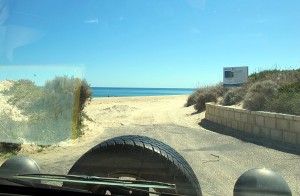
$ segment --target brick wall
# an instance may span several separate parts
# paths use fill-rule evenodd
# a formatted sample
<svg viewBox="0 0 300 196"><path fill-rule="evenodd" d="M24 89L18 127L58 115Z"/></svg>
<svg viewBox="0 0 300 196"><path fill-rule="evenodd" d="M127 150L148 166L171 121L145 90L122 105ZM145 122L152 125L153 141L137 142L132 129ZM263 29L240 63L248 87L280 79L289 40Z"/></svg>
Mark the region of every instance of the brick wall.
<svg viewBox="0 0 300 196"><path fill-rule="evenodd" d="M216 105L212 103L206 103L206 109L205 118L210 121L244 132L276 141L290 144L300 146L300 116L281 114L266 112L252 111L230 107L231 106L226 106Z"/></svg>

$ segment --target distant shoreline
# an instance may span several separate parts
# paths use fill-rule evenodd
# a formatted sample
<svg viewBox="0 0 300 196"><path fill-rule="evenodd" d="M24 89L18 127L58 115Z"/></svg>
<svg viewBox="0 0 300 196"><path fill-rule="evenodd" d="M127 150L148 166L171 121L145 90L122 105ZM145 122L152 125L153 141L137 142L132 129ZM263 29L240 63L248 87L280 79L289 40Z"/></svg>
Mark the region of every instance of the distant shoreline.
<svg viewBox="0 0 300 196"><path fill-rule="evenodd" d="M105 88L120 89L188 89L192 90L196 88L185 88L169 87L107 87L99 86L101 87L97 86L93 86L90 88Z"/></svg>
<svg viewBox="0 0 300 196"><path fill-rule="evenodd" d="M91 87L93 93L92 96L93 98L100 97L131 97L152 96L161 96L180 95L187 95L191 94L196 90L192 88L139 88L111 87Z"/></svg>
<svg viewBox="0 0 300 196"><path fill-rule="evenodd" d="M157 98L162 97L181 96L188 96L191 94L177 94L173 95L140 95L124 96L103 96L99 97L101 96L96 97L92 96L93 99L97 98L101 98L99 99L104 98L135 98L146 97L150 98L152 97Z"/></svg>
<svg viewBox="0 0 300 196"><path fill-rule="evenodd" d="M108 99L114 100L119 99L129 99L127 100L132 99L141 99L139 100L148 99L165 99L173 97L173 98L177 98L184 97L188 98L189 95L188 94L184 95L183 94L181 95L165 95L149 96L131 96L109 97L92 97L93 100Z"/></svg>

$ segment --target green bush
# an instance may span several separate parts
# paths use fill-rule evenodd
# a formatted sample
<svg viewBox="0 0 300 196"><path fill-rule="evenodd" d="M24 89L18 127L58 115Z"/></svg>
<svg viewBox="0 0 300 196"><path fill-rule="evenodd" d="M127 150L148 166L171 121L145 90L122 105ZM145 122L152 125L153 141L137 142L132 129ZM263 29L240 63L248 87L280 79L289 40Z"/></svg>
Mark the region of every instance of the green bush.
<svg viewBox="0 0 300 196"><path fill-rule="evenodd" d="M217 100L217 94L215 92L211 91L205 91L205 92L198 94L197 101L196 99L196 104L194 106L195 110L197 110L197 112L201 112L205 110L206 108L206 107L205 103L210 102L215 102L216 104Z"/></svg>
<svg viewBox="0 0 300 196"><path fill-rule="evenodd" d="M289 114L294 115L300 115L300 84L299 82L296 82L288 84L282 86L278 89L278 93L277 96L267 102L266 106L266 110L269 111L273 112Z"/></svg>
<svg viewBox="0 0 300 196"><path fill-rule="evenodd" d="M300 93L300 82L295 82L293 83L287 84L282 86L277 90L281 93L291 94Z"/></svg>
<svg viewBox="0 0 300 196"><path fill-rule="evenodd" d="M266 110L272 112L288 114L295 115L300 115L300 93L295 94L289 93L291 94L283 93L278 93L278 95L277 96L266 103Z"/></svg>
<svg viewBox="0 0 300 196"><path fill-rule="evenodd" d="M227 106L233 105L238 103L242 101L244 99L245 93L245 89L241 87L236 87L238 88L233 88L228 91L227 92L224 96L223 100L222 105Z"/></svg>
<svg viewBox="0 0 300 196"><path fill-rule="evenodd" d="M276 96L276 95L278 91L278 85L274 82L270 80L268 80L266 81L258 82L253 84L249 89L245 96L243 104L243 108L255 111L260 110L264 110L265 108L265 103L269 100Z"/></svg>
<svg viewBox="0 0 300 196"><path fill-rule="evenodd" d="M252 80L252 82L264 81L265 80L270 80L270 78L277 78L281 71L276 69L272 70L266 70L258 72L253 73L249 76L249 80Z"/></svg>
<svg viewBox="0 0 300 196"><path fill-rule="evenodd" d="M277 84L280 88L281 86L297 82L299 83L300 81L300 69L294 70L279 70L275 69L273 70L266 70L256 73L251 74L249 77L247 84L249 86L253 85L254 83L269 80L271 80L277 83Z"/></svg>

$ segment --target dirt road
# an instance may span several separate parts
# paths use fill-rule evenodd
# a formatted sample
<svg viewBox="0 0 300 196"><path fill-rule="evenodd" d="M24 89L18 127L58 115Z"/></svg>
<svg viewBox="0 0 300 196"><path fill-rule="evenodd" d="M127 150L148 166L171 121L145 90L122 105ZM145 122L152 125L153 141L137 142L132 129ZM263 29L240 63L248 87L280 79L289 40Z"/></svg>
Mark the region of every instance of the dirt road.
<svg viewBox="0 0 300 196"><path fill-rule="evenodd" d="M286 153L242 141L238 139L213 132L200 127L198 124L204 116L204 114L193 114L194 111L192 107L187 108L183 107L186 100L187 96L169 96L165 97L112 98L104 98L94 99L86 110L89 116L95 122L87 122L86 134L78 140L62 143L60 147L53 147L34 153L24 150L22 154L28 154L40 164L44 173L51 173L66 174L72 165L82 154L95 145L109 138L121 135L130 134L134 134L143 135L155 138L166 143L178 151L189 163L194 170L199 180L204 195L232 195L234 184L238 177L247 170L253 168L260 168L264 167L272 169L284 177L293 191L293 195L300 195L300 157L297 155Z"/></svg>

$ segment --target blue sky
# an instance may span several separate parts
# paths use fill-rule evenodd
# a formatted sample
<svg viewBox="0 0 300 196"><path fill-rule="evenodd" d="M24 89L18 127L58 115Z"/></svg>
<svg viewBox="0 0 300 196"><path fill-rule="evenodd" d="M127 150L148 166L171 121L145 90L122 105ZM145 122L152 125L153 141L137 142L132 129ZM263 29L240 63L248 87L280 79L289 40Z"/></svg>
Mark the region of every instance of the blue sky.
<svg viewBox="0 0 300 196"><path fill-rule="evenodd" d="M17 65L35 66L33 72L44 72L38 75L41 80L52 77L54 71L45 71L47 66L53 65L66 67L71 66L69 73L73 73L73 66L79 66L84 67L83 72L86 79L93 86L124 87L183 87L192 88L222 81L223 73L223 67L238 66L249 66L250 72L271 68L289 69L300 67L300 0L157 0L25 0L0 0L0 38L0 65L12 66ZM61 75L66 75L66 71L62 71ZM27 74L32 77L33 73Z"/></svg>

